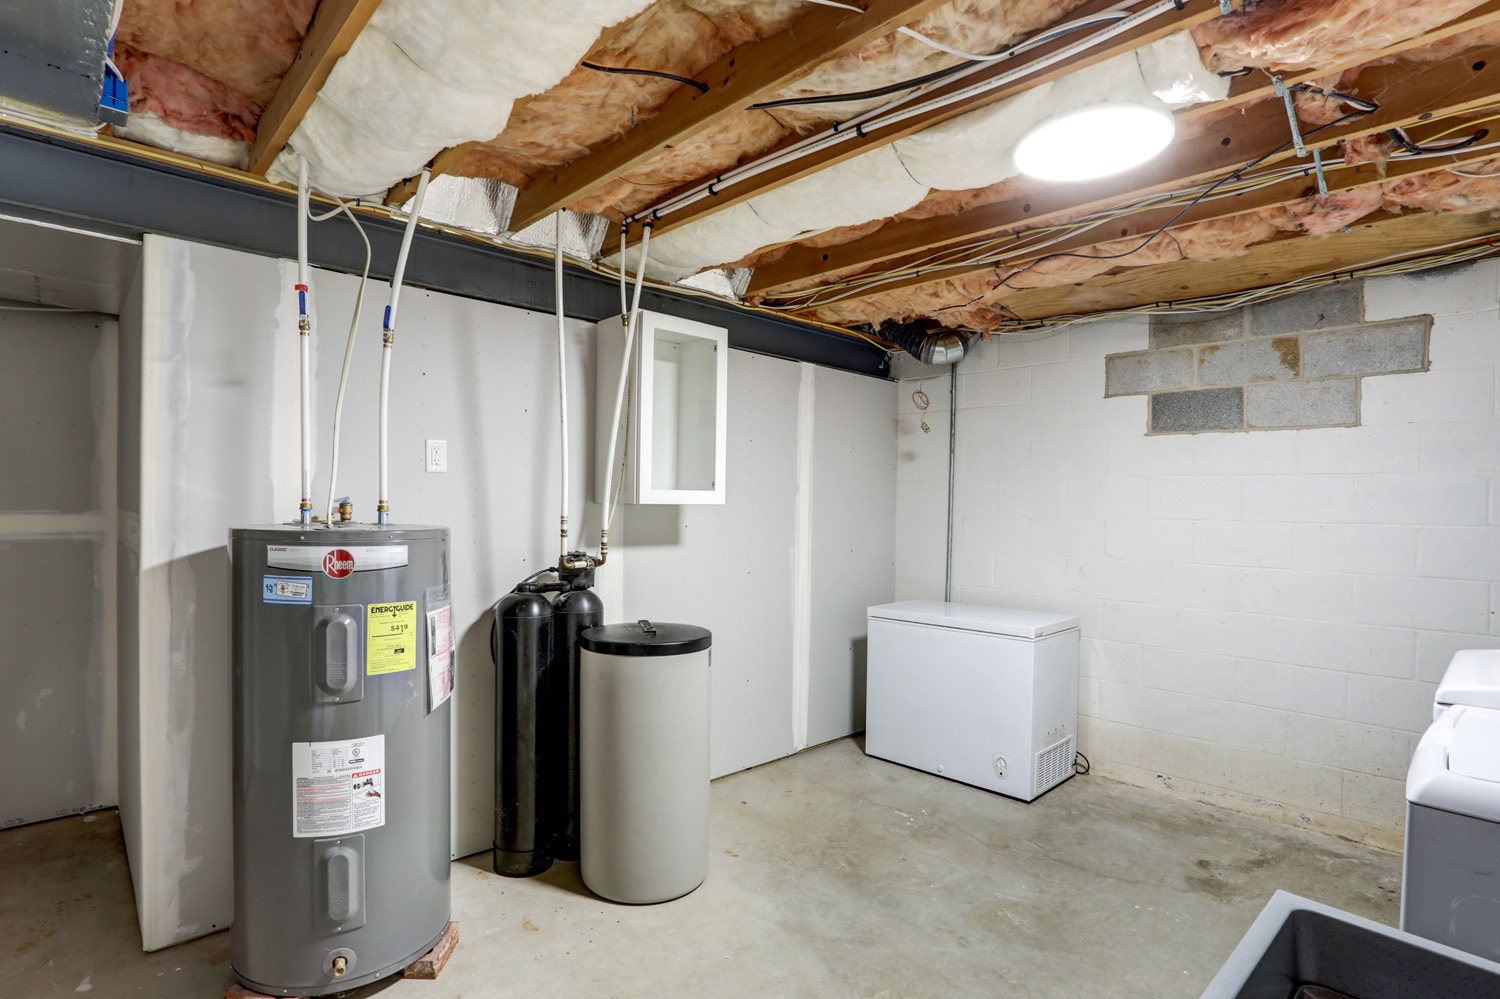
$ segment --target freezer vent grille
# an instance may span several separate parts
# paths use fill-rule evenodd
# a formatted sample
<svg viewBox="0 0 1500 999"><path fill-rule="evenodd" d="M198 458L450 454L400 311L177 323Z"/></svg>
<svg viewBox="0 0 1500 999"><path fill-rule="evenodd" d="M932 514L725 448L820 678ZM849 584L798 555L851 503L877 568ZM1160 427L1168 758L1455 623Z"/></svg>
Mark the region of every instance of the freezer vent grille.
<svg viewBox="0 0 1500 999"><path fill-rule="evenodd" d="M1073 775L1075 757L1074 738L1070 736L1039 752L1036 758L1037 794L1041 794Z"/></svg>

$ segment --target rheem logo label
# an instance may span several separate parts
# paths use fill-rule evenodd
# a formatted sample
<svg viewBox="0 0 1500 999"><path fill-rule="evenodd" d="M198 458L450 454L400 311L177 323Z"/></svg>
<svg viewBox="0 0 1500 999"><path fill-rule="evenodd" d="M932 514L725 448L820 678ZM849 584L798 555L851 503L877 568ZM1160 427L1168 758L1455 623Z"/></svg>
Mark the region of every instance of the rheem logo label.
<svg viewBox="0 0 1500 999"><path fill-rule="evenodd" d="M329 577L338 579L346 577L354 571L354 557L349 551L341 549L332 549L324 556L322 569Z"/></svg>

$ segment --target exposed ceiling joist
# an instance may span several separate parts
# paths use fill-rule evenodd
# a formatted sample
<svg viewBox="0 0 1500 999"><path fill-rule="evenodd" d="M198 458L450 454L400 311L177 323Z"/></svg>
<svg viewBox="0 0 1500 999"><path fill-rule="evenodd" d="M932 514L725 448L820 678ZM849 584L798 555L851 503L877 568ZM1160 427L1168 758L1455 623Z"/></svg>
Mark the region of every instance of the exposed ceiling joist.
<svg viewBox="0 0 1500 999"><path fill-rule="evenodd" d="M865 127L857 139L845 141L738 182L654 221L654 235L659 235L745 201L754 196L782 186L932 126L1145 45L1221 15L1218 0L1182 0L1180 9L1170 10L1098 44L1074 58L1062 60L1019 79L887 125ZM936 88L925 97L934 101L1041 61L1080 40L1071 34L1036 48L1021 59L997 61L964 78ZM1069 19L1081 18L1117 7L1111 0L1095 0L1070 13ZM619 250L619 232L608 232L602 252L607 255Z"/></svg>
<svg viewBox="0 0 1500 999"><path fill-rule="evenodd" d="M757 270L756 280L762 290L778 287L808 275L893 260L993 237L1026 222L1039 226L1117 204L1142 195L1186 187L1230 172L1258 159L1267 165L1293 157L1284 107L1278 102L1264 102L1195 139L1180 143L1159 159L1134 172L1103 181L1076 185L1054 184L1017 197L950 216L888 224L864 239L820 249L797 248L778 261ZM1342 141L1500 102L1500 47L1478 50L1461 60L1435 64L1415 73L1405 66L1376 66L1362 72L1353 91L1380 104L1378 111L1317 131L1304 126L1307 148L1327 148ZM906 276L870 290L881 293L988 268L967 266Z"/></svg>
<svg viewBox="0 0 1500 999"><path fill-rule="evenodd" d="M622 175L741 111L745 106L785 88L822 63L866 45L942 6L948 0L870 0L863 14L828 6L816 6L789 28L774 35L739 46L697 76L710 86L705 93L688 86L679 87L651 119L636 127L616 141L580 159L534 178L518 195L511 228L521 230L611 180Z"/></svg>
<svg viewBox="0 0 1500 999"><path fill-rule="evenodd" d="M1019 292L1006 298L1000 311L1028 320L1132 308L1271 287L1319 275L1354 271L1377 264L1421 257L1453 242L1482 239L1500 230L1500 224L1490 215L1436 216L1419 214L1399 216L1384 215L1360 222L1347 233L1338 233L1324 240L1292 236L1269 241L1252 248L1245 256L1212 262L1186 261L1101 276L1081 283Z"/></svg>
<svg viewBox="0 0 1500 999"><path fill-rule="evenodd" d="M282 150L316 98L338 59L347 53L378 7L381 0L323 0L319 4L297 55L259 121L256 136L250 150L248 171L263 176Z"/></svg>
<svg viewBox="0 0 1500 999"><path fill-rule="evenodd" d="M1106 240L1172 233L1194 224L1233 217L1297 202L1317 194L1315 183L1306 177L1297 177L1234 197L1185 208L1180 205L1145 210L1113 221L1110 225L1085 230L1067 238L1006 258L1000 266L1006 269L1020 267L1055 254L1083 251ZM1332 171L1328 177L1331 195L1408 176L1448 168L1460 169L1495 157L1494 149L1473 153L1460 153L1437 160L1391 161L1383 174L1372 162ZM882 293L946 278L957 278L978 270L972 265L927 269L921 276L880 285L877 290Z"/></svg>

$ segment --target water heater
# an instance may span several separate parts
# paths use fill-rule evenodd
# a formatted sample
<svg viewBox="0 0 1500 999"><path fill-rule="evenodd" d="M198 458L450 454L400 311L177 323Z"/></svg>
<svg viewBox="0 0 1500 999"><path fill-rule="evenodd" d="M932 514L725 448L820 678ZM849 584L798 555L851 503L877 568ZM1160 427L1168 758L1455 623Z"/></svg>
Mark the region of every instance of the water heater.
<svg viewBox="0 0 1500 999"><path fill-rule="evenodd" d="M449 587L449 531L444 528L348 524L320 527L279 526L236 529L230 534L233 581L233 740L234 917L230 965L248 988L269 995L303 996L345 991L399 971L434 946L450 918L450 740L454 637Z"/></svg>

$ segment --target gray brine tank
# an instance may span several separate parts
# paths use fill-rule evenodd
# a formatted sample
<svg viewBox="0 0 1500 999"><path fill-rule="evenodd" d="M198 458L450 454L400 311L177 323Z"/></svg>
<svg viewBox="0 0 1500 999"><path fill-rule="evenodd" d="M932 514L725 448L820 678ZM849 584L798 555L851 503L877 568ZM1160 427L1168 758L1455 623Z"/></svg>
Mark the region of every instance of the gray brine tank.
<svg viewBox="0 0 1500 999"><path fill-rule="evenodd" d="M230 534L233 582L233 739L234 918L230 965L241 982L257 992L283 996L321 995L356 987L399 971L434 946L449 920L451 706L442 700L442 663L429 664L429 641L452 635L447 528L336 526L331 528L269 527L235 529Z"/></svg>
<svg viewBox="0 0 1500 999"><path fill-rule="evenodd" d="M708 867L711 632L693 625L642 622L590 628L581 635L580 718L580 816L581 878L591 891L613 901L640 904L666 901L690 893L704 881Z"/></svg>

